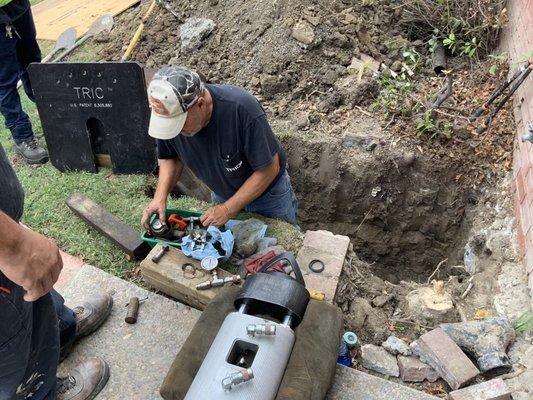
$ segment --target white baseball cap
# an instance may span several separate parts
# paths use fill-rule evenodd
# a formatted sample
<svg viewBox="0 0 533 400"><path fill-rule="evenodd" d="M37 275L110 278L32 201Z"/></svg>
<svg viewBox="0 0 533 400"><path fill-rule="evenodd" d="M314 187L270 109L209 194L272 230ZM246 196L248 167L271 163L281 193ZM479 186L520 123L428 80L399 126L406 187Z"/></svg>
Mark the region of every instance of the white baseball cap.
<svg viewBox="0 0 533 400"><path fill-rule="evenodd" d="M184 67L164 67L155 74L148 88L148 99L152 110L148 132L150 136L159 139L167 140L176 137L182 130L186 120L188 111L196 102L201 95L204 89L204 85L197 73Z"/></svg>

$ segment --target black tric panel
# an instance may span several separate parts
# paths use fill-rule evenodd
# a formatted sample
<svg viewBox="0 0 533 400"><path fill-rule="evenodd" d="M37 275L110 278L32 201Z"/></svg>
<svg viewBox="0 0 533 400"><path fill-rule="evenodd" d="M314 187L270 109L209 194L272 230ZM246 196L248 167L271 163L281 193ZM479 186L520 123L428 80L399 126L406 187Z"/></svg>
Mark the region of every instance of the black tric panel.
<svg viewBox="0 0 533 400"><path fill-rule="evenodd" d="M150 114L143 71L140 65L134 62L118 63L106 62L102 63L35 63L30 65L28 69L42 125L52 164L61 171L77 170L81 171L96 172L96 167L94 154L110 154L114 173L120 174L147 173L153 171L157 163L154 140L147 135Z"/></svg>

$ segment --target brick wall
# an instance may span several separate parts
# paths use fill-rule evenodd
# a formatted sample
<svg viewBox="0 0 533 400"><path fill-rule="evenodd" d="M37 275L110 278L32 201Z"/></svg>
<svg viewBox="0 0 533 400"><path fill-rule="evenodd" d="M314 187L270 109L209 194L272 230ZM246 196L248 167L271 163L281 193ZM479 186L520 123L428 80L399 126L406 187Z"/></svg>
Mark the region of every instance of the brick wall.
<svg viewBox="0 0 533 400"><path fill-rule="evenodd" d="M517 220L517 236L522 264L528 275L530 291L533 296L533 144L528 142L522 143L521 138L526 132L526 125L528 121L533 121L533 71L517 92L514 99L514 113L517 126L517 133L514 146L513 163L515 213ZM512 64L511 74L515 71L520 61L524 61L533 50L533 0L508 0L508 7L510 22L503 41L509 52Z"/></svg>

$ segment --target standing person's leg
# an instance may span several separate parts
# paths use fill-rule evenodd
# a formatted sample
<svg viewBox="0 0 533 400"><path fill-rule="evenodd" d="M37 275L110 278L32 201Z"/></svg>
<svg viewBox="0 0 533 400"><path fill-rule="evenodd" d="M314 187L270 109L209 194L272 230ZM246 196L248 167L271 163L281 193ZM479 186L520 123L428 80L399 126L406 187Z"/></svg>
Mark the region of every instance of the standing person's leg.
<svg viewBox="0 0 533 400"><path fill-rule="evenodd" d="M23 84L24 90L30 99L35 102L33 92L27 71L29 64L35 62L41 62L41 52L36 37L36 31L31 9L29 9L26 13L14 22L14 27L20 36L19 40L17 42L17 56L20 69L20 78Z"/></svg>
<svg viewBox="0 0 533 400"><path fill-rule="evenodd" d="M0 26L0 47L4 47L3 51L0 48L0 57L4 60L0 69L0 108L6 120L6 125L12 134L17 152L30 164L38 164L45 163L48 159L48 152L37 144L28 115L23 111L19 95L16 87L19 77L22 81L25 91L29 98L34 101L33 93L26 69L31 62L40 62L41 54L36 38L36 32L31 10L29 10L12 23L13 29L12 39L7 35L5 25ZM5 51L5 58L1 53Z"/></svg>
<svg viewBox="0 0 533 400"><path fill-rule="evenodd" d="M0 64L0 112L4 116L6 128L10 130L15 143L21 143L25 140L33 139L33 134L32 127L28 116L23 110L18 92L16 88L20 73L20 69L17 54L17 38L14 33L11 39L7 34L5 24L0 24Z"/></svg>

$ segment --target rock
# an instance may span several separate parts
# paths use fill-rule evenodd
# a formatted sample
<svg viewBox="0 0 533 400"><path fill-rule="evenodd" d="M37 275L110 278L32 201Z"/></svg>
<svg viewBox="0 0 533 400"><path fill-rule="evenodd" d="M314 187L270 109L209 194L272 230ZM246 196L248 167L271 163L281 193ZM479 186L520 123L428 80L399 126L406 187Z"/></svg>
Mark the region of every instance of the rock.
<svg viewBox="0 0 533 400"><path fill-rule="evenodd" d="M330 92L323 96L319 102L316 107L318 112L323 113L327 113L335 110L341 101L341 96L336 92Z"/></svg>
<svg viewBox="0 0 533 400"><path fill-rule="evenodd" d="M363 78L360 81L358 75L351 74L341 78L335 83L334 87L342 97L342 103L352 108L356 105L361 104L364 100L376 97L379 93L380 86L376 79L368 78Z"/></svg>
<svg viewBox="0 0 533 400"><path fill-rule="evenodd" d="M398 166L401 167L407 167L413 165L416 160L416 156L414 152L406 152L395 160Z"/></svg>
<svg viewBox="0 0 533 400"><path fill-rule="evenodd" d="M259 78L255 76L253 77L252 78L250 82L252 86L258 86L261 82L260 78Z"/></svg>
<svg viewBox="0 0 533 400"><path fill-rule="evenodd" d="M274 96L280 93L286 92L288 89L288 85L286 81L280 79L279 77L271 75L264 75L261 79L261 93L265 99L270 99Z"/></svg>
<svg viewBox="0 0 533 400"><path fill-rule="evenodd" d="M505 317L498 318L488 318L484 320L442 324L440 326L445 333L463 350L475 356L479 369L484 373L490 372L493 376L499 374L508 372L513 368L510 360L506 353L507 348L515 339L515 332L509 320Z"/></svg>
<svg viewBox="0 0 533 400"><path fill-rule="evenodd" d="M370 136L356 135L346 135L342 141L342 146L346 148L358 148L362 150L370 152L374 150L377 145L377 139Z"/></svg>
<svg viewBox="0 0 533 400"><path fill-rule="evenodd" d="M418 357L414 356L404 356L400 355L397 359L400 373L400 378L405 382L422 382L427 379L430 382L435 382L439 377L438 373L434 369L428 365L422 362Z"/></svg>
<svg viewBox="0 0 533 400"><path fill-rule="evenodd" d="M265 225L263 222L253 218L243 221L236 225L231 230L235 239L234 252L241 256L242 258L246 258L255 253L257 249L260 232L264 229Z"/></svg>
<svg viewBox="0 0 533 400"><path fill-rule="evenodd" d="M437 372L450 386L454 390L458 389L466 385L479 375L479 371L470 360L450 337L442 330L442 329L437 328L421 336L418 340L419 349L423 354L429 365L434 368Z"/></svg>
<svg viewBox="0 0 533 400"><path fill-rule="evenodd" d="M315 35L313 28L307 21L302 20L293 25L291 36L298 41L304 44L309 45L314 41Z"/></svg>
<svg viewBox="0 0 533 400"><path fill-rule="evenodd" d="M511 400L511 392L503 380L498 378L475 385L449 393L448 399L451 400Z"/></svg>
<svg viewBox="0 0 533 400"><path fill-rule="evenodd" d="M305 15L307 16L303 17L311 24L316 27L317 26L319 25L320 21L320 17L316 16Z"/></svg>
<svg viewBox="0 0 533 400"><path fill-rule="evenodd" d="M468 273L472 275L476 272L477 268L478 259L486 254L486 238L484 234L477 234L470 238L465 246L465 250L463 258L464 265Z"/></svg>
<svg viewBox="0 0 533 400"><path fill-rule="evenodd" d="M322 82L326 85L332 85L336 82L339 77L339 73L334 69L328 69L321 77Z"/></svg>
<svg viewBox="0 0 533 400"><path fill-rule="evenodd" d="M401 61L397 61L399 60L395 61L394 61L391 66L390 69L395 72L400 72L402 69L402 65Z"/></svg>
<svg viewBox="0 0 533 400"><path fill-rule="evenodd" d="M372 305L375 307L383 307L386 303L395 298L396 297L392 294L388 295L380 295L376 297L372 300Z"/></svg>
<svg viewBox="0 0 533 400"><path fill-rule="evenodd" d="M266 249L270 247L276 246L278 241L276 238L270 237L263 237L257 241L257 248L256 252L262 252Z"/></svg>
<svg viewBox="0 0 533 400"><path fill-rule="evenodd" d="M428 363L428 359L426 358L424 353L421 349L417 341L413 341L410 345L411 351L412 349L412 354L418 357L420 361L427 364Z"/></svg>
<svg viewBox="0 0 533 400"><path fill-rule="evenodd" d="M300 130L304 130L309 127L310 122L309 119L309 114L306 112L298 112L295 116L295 124L296 128Z"/></svg>
<svg viewBox="0 0 533 400"><path fill-rule="evenodd" d="M414 319L427 321L433 324L441 322L447 322L457 320L452 296L446 292L438 293L431 287L422 287L407 294L406 298L407 302L407 313Z"/></svg>
<svg viewBox="0 0 533 400"><path fill-rule="evenodd" d="M375 73L377 73L380 67L380 63L370 56L363 53L361 53L359 58L355 57L352 58L351 63L347 68L348 72L357 74L362 67L365 70L369 70Z"/></svg>
<svg viewBox="0 0 533 400"><path fill-rule="evenodd" d="M180 26L181 46L181 51L184 52L197 49L201 47L204 39L210 35L216 26L213 20L202 18L189 18Z"/></svg>
<svg viewBox="0 0 533 400"><path fill-rule="evenodd" d="M397 355L400 354L406 356L411 356L412 352L411 348L404 342L400 339L394 336L390 336L386 341L382 343L382 347L386 350L393 355Z"/></svg>
<svg viewBox="0 0 533 400"><path fill-rule="evenodd" d="M389 376L398 377L399 375L399 370L396 358L390 354L383 348L370 344L366 344L361 347L362 366L370 370Z"/></svg>

